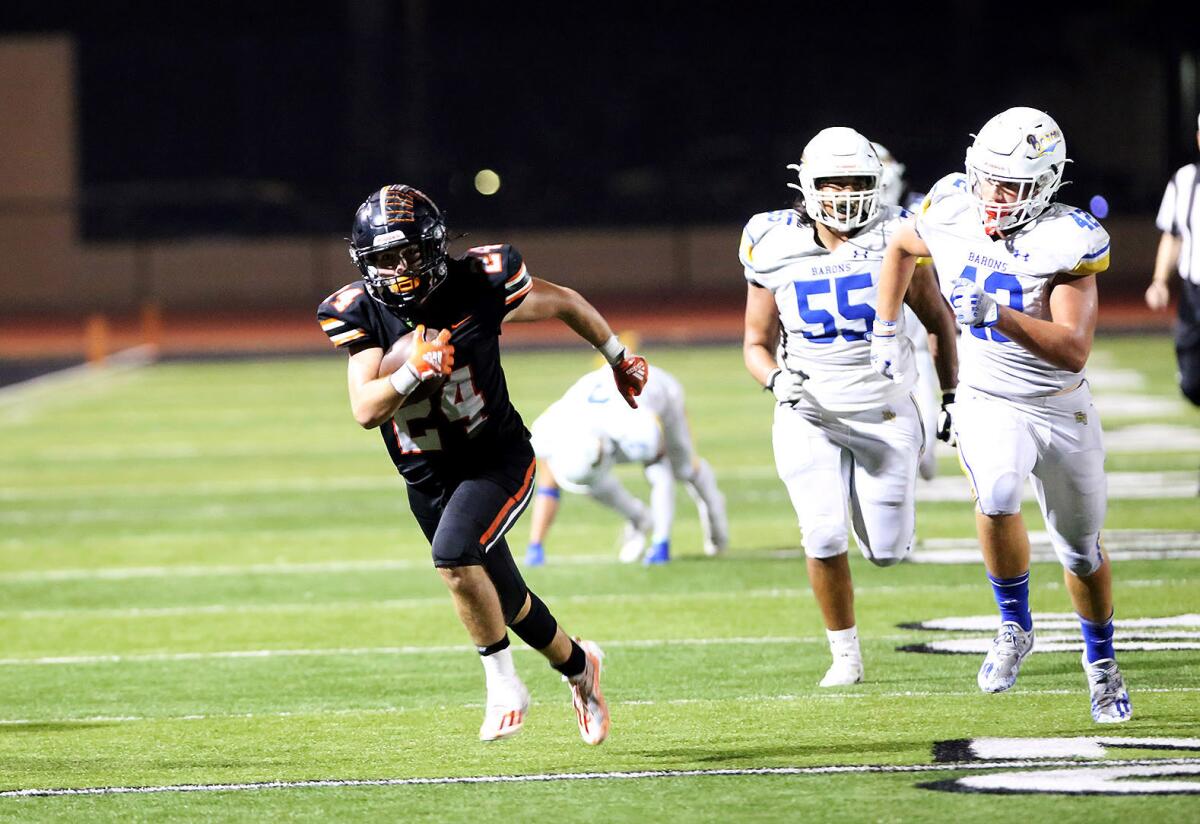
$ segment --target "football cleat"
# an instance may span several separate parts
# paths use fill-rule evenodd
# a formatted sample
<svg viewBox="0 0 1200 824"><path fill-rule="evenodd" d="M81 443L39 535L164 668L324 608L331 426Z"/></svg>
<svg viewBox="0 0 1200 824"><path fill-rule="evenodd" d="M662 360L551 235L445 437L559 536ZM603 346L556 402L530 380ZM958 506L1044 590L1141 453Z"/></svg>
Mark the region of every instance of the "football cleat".
<svg viewBox="0 0 1200 824"><path fill-rule="evenodd" d="M543 546L540 543L528 545L525 557L525 565L531 567L542 566L545 562L545 554Z"/></svg>
<svg viewBox="0 0 1200 824"><path fill-rule="evenodd" d="M1010 688L1015 684L1022 661L1031 651L1034 645L1034 632L1032 628L1027 632L1014 622L1003 622L1000 627L985 660L978 673L977 682L982 691L990 693L1002 692Z"/></svg>
<svg viewBox="0 0 1200 824"><path fill-rule="evenodd" d="M580 734L585 743L597 746L607 738L610 722L607 705L602 695L600 687L603 653L599 646L593 642L576 639L586 656L585 670L577 676L566 678L571 690L573 706L575 710Z"/></svg>
<svg viewBox="0 0 1200 824"><path fill-rule="evenodd" d="M1117 663L1114 659L1104 659L1094 662L1087 662L1085 653L1082 663L1088 680L1091 697L1091 714L1096 723L1119 723L1129 720L1132 716L1132 708L1130 698Z"/></svg>
<svg viewBox="0 0 1200 824"><path fill-rule="evenodd" d="M818 686L825 688L850 685L863 682L864 673L863 663L860 657L848 656L837 656Z"/></svg>
<svg viewBox="0 0 1200 824"><path fill-rule="evenodd" d="M619 560L623 563L635 563L642 559L648 544L652 523L649 513L645 513L641 521L633 520L627 521L623 528L619 553Z"/></svg>
<svg viewBox="0 0 1200 824"><path fill-rule="evenodd" d="M486 742L510 737L521 731L530 703L530 694L520 679L514 677L505 681L494 688L489 688L485 716L479 732L480 740Z"/></svg>
<svg viewBox="0 0 1200 824"><path fill-rule="evenodd" d="M643 559L644 565L660 565L668 563L670 560L669 541L660 541L653 545Z"/></svg>

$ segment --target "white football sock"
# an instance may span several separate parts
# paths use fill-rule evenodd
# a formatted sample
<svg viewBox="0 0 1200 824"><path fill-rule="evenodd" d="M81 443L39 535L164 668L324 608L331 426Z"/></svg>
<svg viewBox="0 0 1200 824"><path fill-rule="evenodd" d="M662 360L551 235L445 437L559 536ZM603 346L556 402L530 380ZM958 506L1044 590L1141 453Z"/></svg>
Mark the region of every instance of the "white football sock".
<svg viewBox="0 0 1200 824"><path fill-rule="evenodd" d="M498 652L485 656L480 656L485 672L487 686L489 690L496 686L516 677L515 668L512 656L512 648L508 647Z"/></svg>
<svg viewBox="0 0 1200 824"><path fill-rule="evenodd" d="M841 657L861 658L861 654L859 644L856 625L842 630L826 630L827 637L832 655L836 658Z"/></svg>

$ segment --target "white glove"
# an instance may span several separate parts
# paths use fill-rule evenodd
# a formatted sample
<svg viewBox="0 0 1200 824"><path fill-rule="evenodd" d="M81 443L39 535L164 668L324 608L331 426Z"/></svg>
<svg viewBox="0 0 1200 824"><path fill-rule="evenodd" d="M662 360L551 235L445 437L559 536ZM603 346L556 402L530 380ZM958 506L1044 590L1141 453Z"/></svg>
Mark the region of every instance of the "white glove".
<svg viewBox="0 0 1200 824"><path fill-rule="evenodd" d="M963 278L958 278L954 282L950 298L950 304L960 325L976 327L992 327L999 321L999 308L991 296L986 293L973 281Z"/></svg>
<svg viewBox="0 0 1200 824"><path fill-rule="evenodd" d="M953 416L955 397L955 391L943 392L938 419L938 425L936 437L952 447L956 447L956 440L953 428Z"/></svg>
<svg viewBox="0 0 1200 824"><path fill-rule="evenodd" d="M779 403L793 405L803 398L802 386L808 377L804 372L785 370L777 368L770 373L764 388L772 392Z"/></svg>
<svg viewBox="0 0 1200 824"><path fill-rule="evenodd" d="M905 376L900 367L901 351L897 334L898 324L894 321L887 321L876 318L874 322L871 338L870 361L875 371L884 377L898 382Z"/></svg>

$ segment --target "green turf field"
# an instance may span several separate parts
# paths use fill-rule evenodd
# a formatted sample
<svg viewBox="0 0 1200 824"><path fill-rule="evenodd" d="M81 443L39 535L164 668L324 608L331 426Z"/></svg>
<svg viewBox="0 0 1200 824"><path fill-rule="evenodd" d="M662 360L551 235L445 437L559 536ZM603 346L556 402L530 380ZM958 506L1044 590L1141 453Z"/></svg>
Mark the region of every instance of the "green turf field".
<svg viewBox="0 0 1200 824"><path fill-rule="evenodd" d="M831 691L815 687L829 661L823 630L807 585L795 518L770 458L770 403L743 371L738 347L649 350L646 355L683 379L699 452L712 462L729 502L734 547L722 559L703 558L694 507L681 490L671 565L649 569L616 563L617 516L582 498L567 497L547 547L549 563L526 576L569 631L596 639L607 651L604 686L614 718L611 738L597 749L579 741L566 688L534 652L515 655L535 701L523 733L488 746L475 740L484 699L482 671L435 573L377 433L359 430L348 413L342 357L156 366L0 400L0 820L182 819L735 821L865 820L1200 821L1200 797L1183 794L1088 795L951 792L919 786L969 777L1071 789L1103 767L1123 776L1147 764L1149 787L1199 786L1200 654L1196 649L1132 650L1119 655L1136 707L1133 722L1113 728L1092 724L1077 652L1038 652L1011 693L983 696L974 685L980 656L902 653L901 646L989 633L904 628L899 625L956 616L990 616L995 608L980 564L911 564L876 570L851 551L868 682ZM1177 398L1168 338L1110 338L1099 343L1093 363L1115 485L1132 492L1111 502L1107 528L1199 531L1200 416ZM1118 619L1165 618L1151 628L1118 630L1153 646L1197 646L1200 635L1200 559L1138 557L1114 562ZM529 421L593 362L585 348L560 353L512 353L506 360L513 398ZM930 546L973 535L970 503L928 500L919 505L918 536ZM1037 740L1014 744L994 763L949 742L983 738L1072 739L1094 736L1173 740L1165 751L1139 740L1122 747L1075 741L1049 760ZM1032 568L1034 613L1070 612L1059 565L1041 561ZM127 791L93 795L17 797L18 790L108 787ZM1193 492L1138 498L1138 489L1163 479ZM414 783L405 780L502 776L537 780ZM1149 426L1146 448L1120 446L1121 436ZM509 536L519 558L529 529L522 520ZM942 476L957 475L948 450L939 459ZM1032 501L1024 510L1031 530L1042 524ZM635 472L621 468L632 490L646 492ZM212 785L283 784L249 789Z"/></svg>

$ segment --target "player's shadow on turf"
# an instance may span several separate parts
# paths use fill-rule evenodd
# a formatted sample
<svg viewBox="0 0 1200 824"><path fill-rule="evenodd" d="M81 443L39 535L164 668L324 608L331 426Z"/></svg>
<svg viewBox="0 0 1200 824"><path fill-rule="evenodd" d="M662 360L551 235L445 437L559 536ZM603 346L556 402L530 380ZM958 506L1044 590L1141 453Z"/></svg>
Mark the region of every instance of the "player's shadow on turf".
<svg viewBox="0 0 1200 824"><path fill-rule="evenodd" d="M68 721L39 722L20 724L11 724L0 725L0 734L17 735L24 733L66 732L77 732L81 730L117 726L122 722L116 721Z"/></svg>

